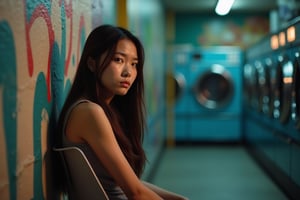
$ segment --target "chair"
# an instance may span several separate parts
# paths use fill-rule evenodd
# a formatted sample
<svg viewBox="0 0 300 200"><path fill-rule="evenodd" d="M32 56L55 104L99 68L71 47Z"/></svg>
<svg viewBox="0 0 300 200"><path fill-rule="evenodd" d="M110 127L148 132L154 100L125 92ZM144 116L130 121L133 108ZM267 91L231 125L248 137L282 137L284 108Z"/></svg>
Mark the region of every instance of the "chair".
<svg viewBox="0 0 300 200"><path fill-rule="evenodd" d="M63 162L64 168L67 178L68 185L67 187L69 200L109 200L109 199L99 180L91 166L83 151L77 147L65 147L63 148L53 148L54 151L59 153L61 157Z"/></svg>

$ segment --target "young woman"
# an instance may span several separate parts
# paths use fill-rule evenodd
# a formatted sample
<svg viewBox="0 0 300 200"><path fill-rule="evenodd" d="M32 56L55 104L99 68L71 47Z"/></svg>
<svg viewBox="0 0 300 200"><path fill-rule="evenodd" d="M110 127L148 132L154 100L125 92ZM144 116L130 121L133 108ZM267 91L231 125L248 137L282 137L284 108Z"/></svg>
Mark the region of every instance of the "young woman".
<svg viewBox="0 0 300 200"><path fill-rule="evenodd" d="M126 29L109 25L102 25L92 31L86 41L72 87L63 107L58 123L58 145L65 146L76 146L82 149L90 161L106 192L111 200L118 199L149 200L164 199L166 200L187 199L181 196L157 187L153 185L140 180L146 158L142 145L143 134L145 122L144 117L144 103L143 98L144 84L143 75L144 53L143 47L139 40L131 33Z"/></svg>

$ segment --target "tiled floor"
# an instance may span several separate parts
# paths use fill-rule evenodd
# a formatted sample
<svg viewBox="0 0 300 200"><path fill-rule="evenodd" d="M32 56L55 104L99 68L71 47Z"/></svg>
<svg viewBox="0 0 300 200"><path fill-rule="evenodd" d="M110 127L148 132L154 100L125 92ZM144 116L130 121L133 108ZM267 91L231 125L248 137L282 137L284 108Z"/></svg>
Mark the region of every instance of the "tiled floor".
<svg viewBox="0 0 300 200"><path fill-rule="evenodd" d="M281 191L255 162L243 147L239 146L205 146L201 147L195 146L190 147L182 146L181 147L167 148L163 154L156 172L151 182L162 187L186 196L191 200L286 200L288 199Z"/></svg>

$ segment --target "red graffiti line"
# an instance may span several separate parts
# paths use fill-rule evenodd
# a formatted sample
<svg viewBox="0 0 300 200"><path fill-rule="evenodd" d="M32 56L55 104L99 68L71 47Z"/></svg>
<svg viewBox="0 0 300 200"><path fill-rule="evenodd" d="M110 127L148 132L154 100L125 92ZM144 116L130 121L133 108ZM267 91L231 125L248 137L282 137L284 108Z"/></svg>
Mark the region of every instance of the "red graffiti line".
<svg viewBox="0 0 300 200"><path fill-rule="evenodd" d="M49 44L49 50L46 79L47 83L48 95L48 99L49 103L51 99L50 82L50 74L51 58L53 49L54 37L54 32L52 28L52 23L47 9L44 5L40 4L35 8L29 21L29 22L25 21L26 37L27 48L28 64L28 68L30 77L32 77L34 68L32 50L30 40L30 30L33 24L37 18L41 17L45 20L47 28L48 28ZM26 18L26 9L25 11L25 20ZM24 4L25 3L27 2L24 0ZM25 5L24 8L26 7Z"/></svg>
<svg viewBox="0 0 300 200"><path fill-rule="evenodd" d="M66 15L70 20L70 27L69 40L69 44L67 56L65 63L65 69L64 74L67 76L70 63L71 60L72 46L73 41L72 43L73 36L72 38L73 32L73 27L72 6L72 1L70 1L68 5L65 0L60 0L59 5L62 6L62 2L64 2Z"/></svg>

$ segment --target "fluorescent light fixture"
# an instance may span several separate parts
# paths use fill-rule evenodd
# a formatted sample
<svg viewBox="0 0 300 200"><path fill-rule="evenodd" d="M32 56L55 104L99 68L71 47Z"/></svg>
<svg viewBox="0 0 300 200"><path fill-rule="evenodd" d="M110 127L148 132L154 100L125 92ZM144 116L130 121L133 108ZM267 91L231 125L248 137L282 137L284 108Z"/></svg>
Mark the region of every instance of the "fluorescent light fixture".
<svg viewBox="0 0 300 200"><path fill-rule="evenodd" d="M228 14L234 2L234 0L218 0L215 10L215 12L219 15L224 15Z"/></svg>

